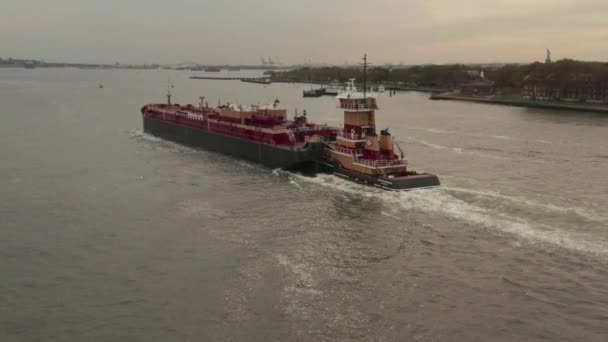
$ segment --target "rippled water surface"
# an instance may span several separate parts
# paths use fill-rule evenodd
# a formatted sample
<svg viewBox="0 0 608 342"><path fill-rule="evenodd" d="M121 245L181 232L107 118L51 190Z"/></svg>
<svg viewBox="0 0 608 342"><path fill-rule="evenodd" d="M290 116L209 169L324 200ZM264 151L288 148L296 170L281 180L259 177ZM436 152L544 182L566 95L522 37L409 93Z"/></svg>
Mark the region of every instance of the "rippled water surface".
<svg viewBox="0 0 608 342"><path fill-rule="evenodd" d="M306 108L313 121L339 126L342 120L333 98L303 99L300 92L308 86L287 84L258 85L229 81L189 80L186 72L53 69L0 69L0 341L283 341L288 340L441 341L607 341L608 332L608 115L548 111L464 103L428 101L426 94L400 93L393 97L380 95L379 127L390 127L414 168L440 174L443 187L409 192L387 192L355 184L327 175L312 178L166 142L142 133L139 109L145 103L161 101L169 78L175 85L177 102L194 102L201 94L213 102L271 103L277 97L289 110Z"/></svg>

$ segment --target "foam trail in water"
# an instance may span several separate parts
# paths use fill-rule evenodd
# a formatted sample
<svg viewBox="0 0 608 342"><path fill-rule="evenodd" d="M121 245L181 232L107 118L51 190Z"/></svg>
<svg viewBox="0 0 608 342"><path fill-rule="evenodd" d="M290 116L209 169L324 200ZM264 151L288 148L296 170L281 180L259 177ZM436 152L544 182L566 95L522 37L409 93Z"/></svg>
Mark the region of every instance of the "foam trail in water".
<svg viewBox="0 0 608 342"><path fill-rule="evenodd" d="M146 133L142 131L139 129L131 129L129 132L130 137L135 138L137 138L153 142L157 142L162 141L162 139Z"/></svg>
<svg viewBox="0 0 608 342"><path fill-rule="evenodd" d="M520 138L502 135L490 135L484 134L470 133L459 131L446 130L440 129L423 127L401 126L396 126L403 128L411 130L424 131L431 133L438 134L457 134L461 136L467 136L479 138L489 138L501 140L506 140L524 142L529 142L530 140L524 137ZM534 142L550 145L555 143L547 140L539 139L534 140Z"/></svg>
<svg viewBox="0 0 608 342"><path fill-rule="evenodd" d="M494 155L482 153L475 151L468 151L461 147L450 147L437 144L431 143L425 140L416 138L414 137L408 136L407 139L424 146L439 150L445 150L453 152L459 154L464 154L493 159L508 160L514 160L511 158ZM398 143L403 143L404 145L407 143L401 142L403 141L398 141Z"/></svg>
<svg viewBox="0 0 608 342"><path fill-rule="evenodd" d="M448 191L467 193L479 196L486 197L498 198L516 203L539 208L549 211L565 213L570 212L575 214L587 220L597 222L608 222L608 217L599 213L578 207L568 207L568 208L559 206L549 203L540 203L529 200L525 198L505 195L495 192L470 189L455 187L444 187L444 189Z"/></svg>
<svg viewBox="0 0 608 342"><path fill-rule="evenodd" d="M488 209L480 207L457 198L449 193L450 189L438 188L404 192L392 192L354 183L331 175L320 175L313 178L309 178L290 173L290 177L295 177L302 181L344 192L362 197L379 199L398 206L406 210L419 210L425 212L437 213L484 227L495 229L518 236L530 242L542 242L579 252L583 252L597 255L608 256L608 246L606 242L591 237L573 234L554 227L540 224L533 224L522 218L512 216L505 213L494 213Z"/></svg>
<svg viewBox="0 0 608 342"><path fill-rule="evenodd" d="M295 186L300 190L304 190L303 189L300 184L296 181L292 179L292 180L289 181L289 183Z"/></svg>
<svg viewBox="0 0 608 342"><path fill-rule="evenodd" d="M381 211L381 214L388 217L392 218L398 221L402 221L402 219L396 216L391 214L384 211Z"/></svg>
<svg viewBox="0 0 608 342"><path fill-rule="evenodd" d="M238 164L244 168L255 169L259 167L259 165L249 161L245 160L238 160Z"/></svg>
<svg viewBox="0 0 608 342"><path fill-rule="evenodd" d="M408 127L398 125L397 127L402 127L408 129L423 131L424 131L437 134L452 134L457 133L459 132L453 131L440 129L434 128L421 127L417 127L407 126Z"/></svg>

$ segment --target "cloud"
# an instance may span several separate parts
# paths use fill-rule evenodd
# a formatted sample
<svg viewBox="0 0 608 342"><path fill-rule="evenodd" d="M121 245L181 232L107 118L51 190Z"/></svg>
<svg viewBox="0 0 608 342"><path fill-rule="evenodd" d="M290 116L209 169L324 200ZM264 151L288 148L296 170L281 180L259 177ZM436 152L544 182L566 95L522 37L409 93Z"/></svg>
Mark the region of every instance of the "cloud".
<svg viewBox="0 0 608 342"><path fill-rule="evenodd" d="M0 33L6 53L21 56L100 62L171 62L190 60L211 63L257 63L260 56L276 56L287 62L298 63L311 59L316 62L340 63L357 60L364 51L377 61L404 61L408 63L498 61L533 61L547 46L556 51L556 56L590 59L607 59L608 51L605 47L608 0L496 0L492 1L470 0L335 0L331 1L229 0L220 1L178 0L171 2L156 0L110 0L102 1L56 0L42 11L36 1L20 0L6 0L0 19Z"/></svg>

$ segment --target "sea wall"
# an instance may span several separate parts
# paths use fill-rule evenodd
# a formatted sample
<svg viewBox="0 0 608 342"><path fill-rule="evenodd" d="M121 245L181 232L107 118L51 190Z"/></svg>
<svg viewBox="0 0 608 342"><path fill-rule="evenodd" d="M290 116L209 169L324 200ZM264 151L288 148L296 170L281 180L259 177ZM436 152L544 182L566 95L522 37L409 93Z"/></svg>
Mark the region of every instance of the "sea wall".
<svg viewBox="0 0 608 342"><path fill-rule="evenodd" d="M608 106L579 103L567 103L543 101L537 101L521 99L522 100L510 99L504 99L493 97L471 97L454 95L447 93L441 93L439 94L434 94L430 96L430 100L445 100L466 101L470 102L494 104L522 107L538 108L558 110L579 111L603 113L608 113Z"/></svg>

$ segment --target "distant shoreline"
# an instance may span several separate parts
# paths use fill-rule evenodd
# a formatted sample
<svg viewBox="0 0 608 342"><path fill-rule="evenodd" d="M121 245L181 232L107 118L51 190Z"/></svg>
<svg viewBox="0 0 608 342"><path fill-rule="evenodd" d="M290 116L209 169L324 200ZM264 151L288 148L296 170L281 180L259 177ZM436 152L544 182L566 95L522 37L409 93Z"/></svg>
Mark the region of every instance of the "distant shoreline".
<svg viewBox="0 0 608 342"><path fill-rule="evenodd" d="M444 93L448 90L440 88L419 87L409 87L395 88L387 87L387 89L401 91L419 92L437 94Z"/></svg>
<svg viewBox="0 0 608 342"><path fill-rule="evenodd" d="M520 107L536 108L571 111L580 111L600 113L608 113L608 106L600 105L573 103L554 102L546 101L536 101L521 99L522 100L478 97L473 97L454 95L447 93L442 93L440 94L434 94L430 96L430 100L443 100L462 101L480 103L504 105Z"/></svg>
<svg viewBox="0 0 608 342"><path fill-rule="evenodd" d="M389 83L385 83L386 90L405 91L415 92L432 93L444 93L448 91L447 89L443 88L421 87L407 87L392 85ZM300 80L295 80L280 78L271 78L270 78L273 83L281 83L302 84L306 84L325 85L329 82L310 81ZM359 81L356 85L359 87L362 87L362 85Z"/></svg>

